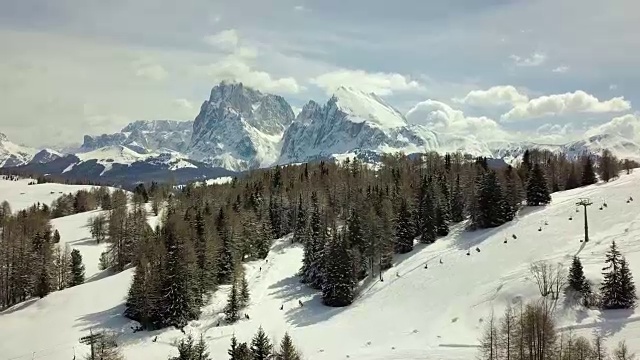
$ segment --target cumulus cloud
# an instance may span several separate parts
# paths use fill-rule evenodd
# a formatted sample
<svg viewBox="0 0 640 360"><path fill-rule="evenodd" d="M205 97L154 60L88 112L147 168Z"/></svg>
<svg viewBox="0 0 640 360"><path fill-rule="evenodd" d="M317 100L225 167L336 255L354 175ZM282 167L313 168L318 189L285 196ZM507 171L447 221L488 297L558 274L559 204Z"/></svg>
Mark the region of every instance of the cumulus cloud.
<svg viewBox="0 0 640 360"><path fill-rule="evenodd" d="M194 108L194 104L190 101L186 99L182 98L178 98L180 99L174 99L173 102L176 106L182 109L188 110L192 110Z"/></svg>
<svg viewBox="0 0 640 360"><path fill-rule="evenodd" d="M559 73L564 73L568 71L570 69L569 66L561 65L563 66L559 66L553 69L552 72Z"/></svg>
<svg viewBox="0 0 640 360"><path fill-rule="evenodd" d="M617 135L626 138L640 140L640 114L627 114L622 116L613 118L612 120L604 124L592 128L587 131L587 136L591 136L605 134Z"/></svg>
<svg viewBox="0 0 640 360"><path fill-rule="evenodd" d="M477 106L491 106L514 105L526 102L529 100L528 96L519 92L516 88L510 85L504 86L494 86L485 90L471 90L463 99L453 99L457 102Z"/></svg>
<svg viewBox="0 0 640 360"><path fill-rule="evenodd" d="M150 80L157 81L161 81L167 78L168 74L164 67L158 64L141 64L137 66L135 73L136 76Z"/></svg>
<svg viewBox="0 0 640 360"><path fill-rule="evenodd" d="M234 57L230 56L220 61L200 68L202 72L217 82L226 80L229 81L237 81L265 92L285 93L292 94L298 93L303 89L294 78L290 77L277 78L266 72L253 69L250 65L240 61Z"/></svg>
<svg viewBox="0 0 640 360"><path fill-rule="evenodd" d="M545 54L536 52L529 56L524 58L520 56L516 55L511 55L510 58L516 66L523 67L533 67L542 65L547 59L547 57Z"/></svg>
<svg viewBox="0 0 640 360"><path fill-rule="evenodd" d="M216 34L207 36L204 39L205 42L210 45L223 50L233 50L238 46L239 42L239 35L235 29L227 29L229 30L224 30Z"/></svg>
<svg viewBox="0 0 640 360"><path fill-rule="evenodd" d="M390 95L397 91L418 91L424 89L418 82L400 74L394 73L385 73L379 72L375 73L371 73L361 70L352 70L342 69L322 74L314 78L310 79L311 83L320 87L326 90L328 94L332 94L339 86L350 86L366 92L372 92L378 95L383 96Z"/></svg>
<svg viewBox="0 0 640 360"><path fill-rule="evenodd" d="M417 104L407 112L406 117L409 122L415 124L424 125L434 130L453 133L463 135L470 135L489 140L503 140L509 136L500 126L497 122L487 117L475 117L467 116L460 110L454 109L447 104L439 101L428 99Z"/></svg>
<svg viewBox="0 0 640 360"><path fill-rule="evenodd" d="M602 101L583 91L579 90L572 93L550 95L532 99L526 103L517 105L508 112L501 116L501 121L507 122L522 119L576 113L596 113L619 112L629 110L631 107L630 102L625 100L624 97L615 97L608 100Z"/></svg>

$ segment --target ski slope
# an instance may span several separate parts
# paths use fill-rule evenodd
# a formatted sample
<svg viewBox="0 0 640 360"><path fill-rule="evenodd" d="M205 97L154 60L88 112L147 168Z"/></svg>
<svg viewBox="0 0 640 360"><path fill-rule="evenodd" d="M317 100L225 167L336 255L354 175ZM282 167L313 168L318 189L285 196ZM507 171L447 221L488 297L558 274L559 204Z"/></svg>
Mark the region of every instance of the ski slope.
<svg viewBox="0 0 640 360"><path fill-rule="evenodd" d="M507 305L538 298L537 287L532 281L528 270L531 262L541 260L564 263L568 269L572 257L577 254L581 257L587 277L598 287L605 254L612 240L616 240L622 253L627 257L636 280L640 285L640 171L611 182L554 194L551 206L524 209L516 220L495 229L467 232L460 226L454 227L450 235L429 246L417 245L413 252L395 258L394 267L384 274L384 280L363 284L358 300L348 308L330 308L322 306L320 294L300 284L296 275L301 263L302 247L290 244L290 236L275 241L267 260L246 264L251 294L250 304L246 310L252 320L243 320L234 325L218 324L229 287L222 287L212 298L199 320L191 322L184 330L197 336L203 333L214 359L225 359L231 336L235 334L240 341L249 341L260 324L273 339L279 339L287 330L308 359L328 360L343 359L445 359L458 360L475 358L481 329L493 309L499 315ZM133 333L131 327L136 325L122 316L127 291L133 273L132 269L110 276L96 271L100 245L84 241L88 230L84 227L88 213L54 220L54 225L60 229L63 241L80 250L85 260L89 282L80 286L53 293L43 299L26 302L0 313L0 360L34 359L67 360L85 354L88 349L77 341L91 329L107 328L118 332L126 359L162 359L176 353L173 342L184 335L176 329ZM565 330L572 328L579 334L589 335L597 330L606 336L610 348L623 338L633 351L640 352L640 311L598 311L560 305L557 322ZM583 233L582 210L577 214L575 203L579 197L589 197L594 203L589 209L590 243L580 243ZM599 210L602 201L607 201L607 207ZM636 200L626 203L630 195Z"/></svg>

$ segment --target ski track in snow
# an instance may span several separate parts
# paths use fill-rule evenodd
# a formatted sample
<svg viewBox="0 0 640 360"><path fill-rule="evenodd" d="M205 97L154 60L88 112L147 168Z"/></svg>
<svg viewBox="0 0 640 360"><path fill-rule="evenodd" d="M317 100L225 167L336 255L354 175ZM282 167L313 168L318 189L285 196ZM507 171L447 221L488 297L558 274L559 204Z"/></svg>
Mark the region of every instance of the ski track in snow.
<svg viewBox="0 0 640 360"><path fill-rule="evenodd" d="M393 267L383 274L384 282L376 278L362 282L356 302L347 308L329 308L322 305L320 293L301 284L296 274L300 267L303 252L300 244L291 244L291 235L275 241L267 259L246 263L245 268L251 294L250 303L244 311L251 319L244 319L233 325L219 324L230 286L221 286L204 308L200 320L190 322L185 332L205 336L213 359L225 358L231 336L235 334L240 341L249 341L261 324L272 339L280 339L287 330L308 359L328 360L341 359L445 359L458 360L474 358L484 321L493 309L499 315L507 305L537 298L537 289L529 274L529 263L539 260L564 263L567 268L573 255L580 254L588 278L597 286L601 280L601 269L611 240L616 240L622 253L627 257L636 279L640 276L640 172L610 182L553 194L553 203L546 207L524 209L514 221L497 228L470 232L464 230L464 223L452 227L449 235L430 245L417 244L411 253L395 256ZM77 341L91 329L106 328L120 333L119 339L127 359L164 358L176 353L173 342L184 335L175 329L133 333L131 328L135 323L123 317L124 304L133 269L115 275L97 270L98 258L105 245L98 245L90 239L86 221L98 211L54 219L52 225L61 231L61 242L81 251L87 270L88 283L19 304L0 313L0 360L38 359L65 360L86 354L87 348ZM562 331L573 330L580 335L591 335L594 330L607 336L609 348L625 338L632 351L640 351L640 311L599 311L563 306L557 311L558 323ZM10 185L12 191L26 194L13 196L20 200L18 208L30 201L46 201L38 187L0 182L0 191ZM583 243L583 214L575 212L578 197L590 197L594 203L589 209L590 241ZM66 185L56 185L63 192L76 191ZM150 224L156 224L159 217L149 217ZM603 199L609 206L598 210ZM631 195L636 201L625 203Z"/></svg>

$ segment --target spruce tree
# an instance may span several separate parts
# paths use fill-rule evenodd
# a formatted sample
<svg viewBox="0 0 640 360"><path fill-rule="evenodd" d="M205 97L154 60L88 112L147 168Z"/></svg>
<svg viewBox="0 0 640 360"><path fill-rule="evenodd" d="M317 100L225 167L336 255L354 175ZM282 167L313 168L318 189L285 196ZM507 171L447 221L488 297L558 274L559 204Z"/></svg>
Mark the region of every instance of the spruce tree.
<svg viewBox="0 0 640 360"><path fill-rule="evenodd" d="M271 359L272 355L273 346L261 326L258 330L251 342L251 352L252 360L267 360Z"/></svg>
<svg viewBox="0 0 640 360"><path fill-rule="evenodd" d="M505 199L507 206L507 220L512 220L515 216L520 208L521 207L523 198L521 181L517 172L510 165L505 172Z"/></svg>
<svg viewBox="0 0 640 360"><path fill-rule="evenodd" d="M53 234L53 242L54 244L58 244L59 243L61 239L59 231L56 229Z"/></svg>
<svg viewBox="0 0 640 360"><path fill-rule="evenodd" d="M583 161L583 168L582 173L581 186L585 186L597 183L597 178L595 172L594 166L594 162L591 155L585 155Z"/></svg>
<svg viewBox="0 0 640 360"><path fill-rule="evenodd" d="M161 307L163 304L161 297L161 281L158 273L158 269L154 269L152 262L148 261L146 254L141 254L137 262L133 279L128 293L124 315L130 319L138 321L143 329L154 329L162 325L161 314Z"/></svg>
<svg viewBox="0 0 640 360"><path fill-rule="evenodd" d="M220 284L229 284L232 280L235 267L232 236L231 232L227 230L222 232L221 237L222 242L218 254L218 259L217 282Z"/></svg>
<svg viewBox="0 0 640 360"><path fill-rule="evenodd" d="M294 230L293 239L292 241L296 243L305 243L306 241L308 230L308 225L307 212L305 207L303 203L302 195L300 193L298 203Z"/></svg>
<svg viewBox="0 0 640 360"><path fill-rule="evenodd" d="M239 319L240 315L241 299L235 281L234 281L229 292L227 303L225 310L225 320L229 323L234 323Z"/></svg>
<svg viewBox="0 0 640 360"><path fill-rule="evenodd" d="M459 173L456 177L455 187L454 187L451 198L451 221L454 223L458 223L464 220L464 213L465 207L464 196L462 188L460 182L460 176Z"/></svg>
<svg viewBox="0 0 640 360"><path fill-rule="evenodd" d="M491 170L484 174L481 180L480 185L477 191L477 201L478 209L477 222L475 225L480 228L492 228L504 224L507 220L507 215L508 207L504 199L501 187L496 174L494 171Z"/></svg>
<svg viewBox="0 0 640 360"><path fill-rule="evenodd" d="M439 191L438 193L435 212L436 232L438 236L447 236L449 232L449 223L451 218L450 199L450 191L447 182L446 178L444 174L440 174L438 178Z"/></svg>
<svg viewBox="0 0 640 360"><path fill-rule="evenodd" d="M351 267L352 261L352 255L351 251L348 247L343 235L336 231L327 245L324 254L325 258L324 279L322 287L322 293L323 303L328 306L335 307L341 307L346 306L352 303L355 297L355 293L356 281Z"/></svg>
<svg viewBox="0 0 640 360"><path fill-rule="evenodd" d="M288 333L286 333L280 343L279 349L276 351L273 360L302 360L300 353L293 343L292 339Z"/></svg>
<svg viewBox="0 0 640 360"><path fill-rule="evenodd" d="M413 250L414 243L411 216L407 203L405 199L401 199L399 208L396 219L396 224L395 235L396 239L395 246L395 251L400 254L407 253Z"/></svg>
<svg viewBox="0 0 640 360"><path fill-rule="evenodd" d="M249 349L246 343L238 343L237 338L233 334L231 341L230 349L228 350L229 360L251 360L251 354Z"/></svg>
<svg viewBox="0 0 640 360"><path fill-rule="evenodd" d="M243 307L249 304L250 297L250 293L248 283L245 276L244 273L240 283L240 287L239 298L241 307Z"/></svg>
<svg viewBox="0 0 640 360"><path fill-rule="evenodd" d="M429 244L433 243L436 239L437 232L435 218L435 208L436 210L433 187L430 180L429 182L425 176L422 179L416 211L418 231L420 238L420 243Z"/></svg>
<svg viewBox="0 0 640 360"><path fill-rule="evenodd" d="M354 263L353 261L354 271L356 272L358 279L363 279L366 277L367 269L367 264L365 254L365 249L366 245L362 217L359 209L353 208L355 209L351 209L350 215L347 221L347 230L346 234L348 243L351 248L355 250Z"/></svg>
<svg viewBox="0 0 640 360"><path fill-rule="evenodd" d="M576 256L574 256L571 267L569 271L569 276L568 283L570 288L581 296L585 306L591 306L590 300L591 302L592 294L591 285L584 275L583 268L580 259Z"/></svg>
<svg viewBox="0 0 640 360"><path fill-rule="evenodd" d="M188 335L186 339L181 339L177 346L178 351L179 355L176 357L170 357L169 360L212 360L207 350L207 346L202 335L201 335L199 340L196 344L192 335Z"/></svg>
<svg viewBox="0 0 640 360"><path fill-rule="evenodd" d="M315 289L320 289L322 286L322 261L324 248L327 237L327 222L322 220L322 215L320 211L317 193L313 192L311 197L312 205L312 210L310 222L310 235L304 246L303 268L301 269L302 277L302 281Z"/></svg>
<svg viewBox="0 0 640 360"><path fill-rule="evenodd" d="M83 263L81 253L77 249L73 249L71 253L71 265L70 263L71 271L71 277L69 285L71 287L79 285L85 282L85 267Z"/></svg>
<svg viewBox="0 0 640 360"><path fill-rule="evenodd" d="M164 324L182 328L191 320L199 317L202 299L196 291L195 280L195 255L189 241L185 238L187 234L184 221L175 215L169 215L163 230L163 234L166 252L163 275L162 294L163 304L162 308L163 312L162 317Z"/></svg>
<svg viewBox="0 0 640 360"><path fill-rule="evenodd" d="M194 248L197 258L198 289L201 296L205 295L209 292L215 290L217 284L216 263L214 247L211 233L205 223L204 214L200 208L196 213L191 225L194 231Z"/></svg>
<svg viewBox="0 0 640 360"><path fill-rule="evenodd" d="M545 205L551 202L551 196L550 196L546 178L544 173L540 165L537 162L533 167L533 169L530 173L527 185L526 197L527 201L527 205L532 206L536 206Z"/></svg>
<svg viewBox="0 0 640 360"><path fill-rule="evenodd" d="M627 309L635 307L636 299L635 286L627 263L618 250L614 240L609 251L606 255L606 265L603 269L604 280L601 286L601 304L603 309Z"/></svg>

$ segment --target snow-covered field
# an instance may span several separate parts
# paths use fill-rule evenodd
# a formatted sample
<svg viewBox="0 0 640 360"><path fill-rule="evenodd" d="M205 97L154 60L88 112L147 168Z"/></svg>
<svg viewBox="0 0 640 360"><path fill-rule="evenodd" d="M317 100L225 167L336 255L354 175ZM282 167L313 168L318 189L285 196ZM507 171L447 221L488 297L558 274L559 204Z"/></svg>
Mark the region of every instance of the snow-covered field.
<svg viewBox="0 0 640 360"><path fill-rule="evenodd" d="M232 326L217 326L218 314L224 305L227 288L223 287L204 309L202 317L185 328L185 332L204 335L214 359L225 359L231 336L235 333L240 341L248 341L261 324L272 338L280 338L287 330L303 351L306 359L332 360L339 359L471 359L475 357L481 328L493 309L500 314L508 303L537 298L537 289L528 271L531 262L544 259L569 265L572 257L577 254L581 257L587 275L596 285L600 282L605 253L612 240L616 240L622 253L627 257L636 280L640 285L640 171L612 182L554 194L552 205L543 208L525 209L516 220L499 228L466 233L459 227L453 228L450 235L427 247L418 244L412 253L397 257L393 268L386 272L383 281L366 284L356 302L350 307L337 309L321 306L320 294L305 288L295 275L300 266L303 249L286 238L276 241L266 261L247 264L252 301L246 311L251 317ZM183 335L177 330L132 333L134 323L121 316L133 270L110 276L97 272L97 258L102 248L87 239L86 219L92 214L80 214L54 220L54 226L60 229L62 240L82 252L87 269L88 282L80 286L51 294L43 299L30 301L0 313L0 359L32 359L67 360L84 354L88 349L77 341L91 329L107 328L121 333L120 339L126 359L163 359L176 352L171 343ZM558 313L559 326L586 335L598 330L606 335L610 346L625 338L632 351L640 352L640 311L603 312L562 307ZM577 214L575 203L579 197L590 197L594 204L589 209L590 243L579 242L583 235L582 213ZM22 189L25 199L35 196L26 184ZM609 205L602 210L598 210L603 200ZM628 196L634 196L635 201L626 203Z"/></svg>
<svg viewBox="0 0 640 360"><path fill-rule="evenodd" d="M12 211L15 211L27 208L38 202L49 205L63 194L74 193L80 190L89 190L95 186L89 185L69 185L53 183L49 183L32 185L27 185L34 179L19 179L18 181L0 180L0 202L7 200L11 206Z"/></svg>

